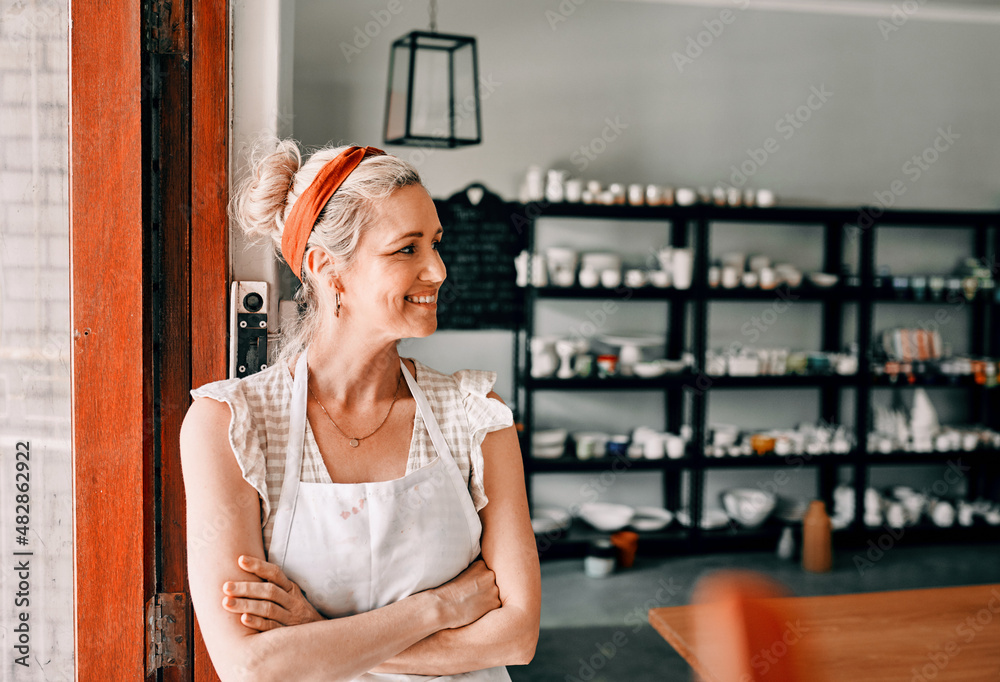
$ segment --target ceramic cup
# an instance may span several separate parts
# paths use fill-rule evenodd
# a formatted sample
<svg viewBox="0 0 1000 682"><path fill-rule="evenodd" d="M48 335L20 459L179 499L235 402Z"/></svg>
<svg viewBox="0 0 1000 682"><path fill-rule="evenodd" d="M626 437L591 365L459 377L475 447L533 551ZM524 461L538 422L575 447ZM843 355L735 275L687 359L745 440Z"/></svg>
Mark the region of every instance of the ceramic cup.
<svg viewBox="0 0 1000 682"><path fill-rule="evenodd" d="M760 268L758 275L760 288L767 290L775 288L777 284L777 279L775 271L769 267Z"/></svg>
<svg viewBox="0 0 1000 682"><path fill-rule="evenodd" d="M663 202L663 188L655 184L651 184L646 186L646 203L651 206L660 206Z"/></svg>
<svg viewBox="0 0 1000 682"><path fill-rule="evenodd" d="M531 282L534 287L543 287L548 285L548 277L546 269L546 262L543 254L533 254L531 260Z"/></svg>
<svg viewBox="0 0 1000 682"><path fill-rule="evenodd" d="M670 286L671 282L669 272L664 270L654 270L649 272L649 280L652 285L658 288L666 288Z"/></svg>
<svg viewBox="0 0 1000 682"><path fill-rule="evenodd" d="M630 269L625 272L625 285L631 288L637 288L645 286L647 282L647 276L644 271L637 269Z"/></svg>
<svg viewBox="0 0 1000 682"><path fill-rule="evenodd" d="M671 434L664 434L664 449L668 458L673 459L679 459L683 457L685 453L685 444L683 438L677 435Z"/></svg>
<svg viewBox="0 0 1000 682"><path fill-rule="evenodd" d="M629 441L629 437L626 435L618 435L610 437L607 443L607 455L610 457L626 457Z"/></svg>
<svg viewBox="0 0 1000 682"><path fill-rule="evenodd" d="M643 185L639 184L629 184L627 192L628 203L632 205L643 205L645 202L645 189Z"/></svg>
<svg viewBox="0 0 1000 682"><path fill-rule="evenodd" d="M565 198L567 202L580 202L583 197L584 185L583 180L574 178L566 181L565 186Z"/></svg>
<svg viewBox="0 0 1000 682"><path fill-rule="evenodd" d="M673 281L673 286L677 289L685 290L691 288L693 273L693 257L694 253L692 248L674 248L672 255L672 262L671 273Z"/></svg>
<svg viewBox="0 0 1000 682"><path fill-rule="evenodd" d="M740 274L734 265L726 265L722 268L720 281L722 288L731 289L738 287L740 282Z"/></svg>
<svg viewBox="0 0 1000 682"><path fill-rule="evenodd" d="M597 356L597 365L598 375L602 378L610 377L615 375L619 356L607 354Z"/></svg>
<svg viewBox="0 0 1000 682"><path fill-rule="evenodd" d="M601 285L608 288L615 288L621 284L621 273L619 270L611 269L601 271L600 276Z"/></svg>
<svg viewBox="0 0 1000 682"><path fill-rule="evenodd" d="M588 288L596 287L600 283L601 277L600 273L596 269L589 267L582 267L579 273L579 283L581 287Z"/></svg>

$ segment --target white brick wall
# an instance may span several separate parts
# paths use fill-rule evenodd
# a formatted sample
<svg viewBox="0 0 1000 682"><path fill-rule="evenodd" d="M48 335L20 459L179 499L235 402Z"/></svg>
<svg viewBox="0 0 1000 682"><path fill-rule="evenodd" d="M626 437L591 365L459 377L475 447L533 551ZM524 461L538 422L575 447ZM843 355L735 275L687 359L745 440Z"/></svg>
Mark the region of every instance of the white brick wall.
<svg viewBox="0 0 1000 682"><path fill-rule="evenodd" d="M0 0L0 557L0 680L73 680L72 486L69 359L70 351L68 188L68 12L68 0ZM14 618L24 609L15 606L11 553L25 548L15 544L15 443L21 440L31 440L31 490L29 546L31 555L29 620L31 653L28 668L15 663Z"/></svg>

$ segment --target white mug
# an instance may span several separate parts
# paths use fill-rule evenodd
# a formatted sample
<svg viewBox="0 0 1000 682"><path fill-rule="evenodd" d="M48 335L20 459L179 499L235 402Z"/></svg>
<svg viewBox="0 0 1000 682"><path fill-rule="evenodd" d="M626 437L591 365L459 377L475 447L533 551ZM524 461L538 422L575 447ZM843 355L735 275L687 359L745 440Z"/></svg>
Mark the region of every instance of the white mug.
<svg viewBox="0 0 1000 682"><path fill-rule="evenodd" d="M646 273L638 269L628 269L625 274L625 285L631 288L637 288L645 286L647 279Z"/></svg>
<svg viewBox="0 0 1000 682"><path fill-rule="evenodd" d="M532 285L536 287L544 287L548 285L548 277L547 273L546 260L544 254L533 254L531 261L531 273Z"/></svg>
<svg viewBox="0 0 1000 682"><path fill-rule="evenodd" d="M584 187L583 179L568 179L565 184L565 200L568 202L580 202L582 199Z"/></svg>
<svg viewBox="0 0 1000 682"><path fill-rule="evenodd" d="M664 434L664 448L668 457L671 459L679 459L683 457L685 453L685 445L684 441L679 435L669 434Z"/></svg>
<svg viewBox="0 0 1000 682"><path fill-rule="evenodd" d="M720 280L722 288L732 289L738 287L741 279L740 274L733 265L726 265L722 268Z"/></svg>
<svg viewBox="0 0 1000 682"><path fill-rule="evenodd" d="M582 267L579 273L579 280L580 286L587 288L596 287L600 282L601 277L599 272L595 269L591 267Z"/></svg>
<svg viewBox="0 0 1000 682"><path fill-rule="evenodd" d="M677 289L687 289L691 287L693 275L693 248L674 248L672 255L672 263L671 272L673 280L673 286Z"/></svg>

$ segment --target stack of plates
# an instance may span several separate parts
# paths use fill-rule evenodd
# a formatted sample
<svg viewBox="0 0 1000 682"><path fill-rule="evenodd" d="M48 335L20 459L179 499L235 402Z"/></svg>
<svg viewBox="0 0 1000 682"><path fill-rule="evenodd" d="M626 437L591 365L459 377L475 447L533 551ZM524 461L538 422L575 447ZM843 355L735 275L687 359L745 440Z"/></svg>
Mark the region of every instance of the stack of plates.
<svg viewBox="0 0 1000 682"><path fill-rule="evenodd" d="M571 525L572 518L569 512L564 509L554 508L541 508L536 510L534 515L531 520L533 532L538 535L543 535L559 533L567 529Z"/></svg>
<svg viewBox="0 0 1000 682"><path fill-rule="evenodd" d="M566 429L549 429L532 432L532 440L531 453L533 457L547 459L552 459L562 457L565 453L565 446L568 433Z"/></svg>

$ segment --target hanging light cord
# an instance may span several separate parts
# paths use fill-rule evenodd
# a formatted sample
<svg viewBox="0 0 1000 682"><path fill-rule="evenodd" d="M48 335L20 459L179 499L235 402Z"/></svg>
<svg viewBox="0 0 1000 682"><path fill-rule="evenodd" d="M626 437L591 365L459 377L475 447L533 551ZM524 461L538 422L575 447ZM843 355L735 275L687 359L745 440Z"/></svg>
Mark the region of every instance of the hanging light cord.
<svg viewBox="0 0 1000 682"><path fill-rule="evenodd" d="M437 24L436 25L437 15L437 4L436 0L430 0L429 5L430 28L430 32L436 32Z"/></svg>

